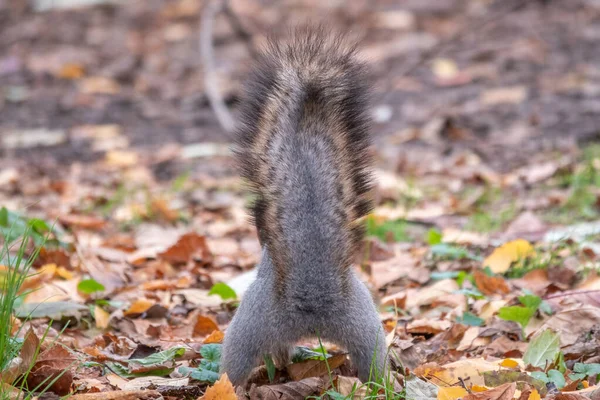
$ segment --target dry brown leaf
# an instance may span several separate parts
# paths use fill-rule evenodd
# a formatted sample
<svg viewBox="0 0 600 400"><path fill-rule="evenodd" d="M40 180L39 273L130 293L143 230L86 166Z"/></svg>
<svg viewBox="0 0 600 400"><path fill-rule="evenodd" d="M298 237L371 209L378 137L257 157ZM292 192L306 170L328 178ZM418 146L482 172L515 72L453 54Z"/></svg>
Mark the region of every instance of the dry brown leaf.
<svg viewBox="0 0 600 400"><path fill-rule="evenodd" d="M452 325L451 321L443 320L420 319L411 322L407 325L406 330L408 333L415 334L436 334L448 330Z"/></svg>
<svg viewBox="0 0 600 400"><path fill-rule="evenodd" d="M218 324L215 322L213 318L203 315L199 315L194 326L193 333L193 337L201 336L205 336L210 334L216 330L219 330Z"/></svg>
<svg viewBox="0 0 600 400"><path fill-rule="evenodd" d="M278 385L266 385L257 387L253 386L249 392L250 399L275 400L292 400L303 399L312 395L321 395L327 383L321 378L314 377Z"/></svg>
<svg viewBox="0 0 600 400"><path fill-rule="evenodd" d="M332 370L341 366L345 362L347 358L345 354L338 354L327 359L327 363L323 360L317 360L311 359L296 363L287 366L287 372L294 381L300 381L307 378L318 377L328 374L328 369L327 365L329 365L329 370Z"/></svg>
<svg viewBox="0 0 600 400"><path fill-rule="evenodd" d="M58 219L60 223L68 227L73 228L73 227L77 228L93 230L100 230L106 226L106 221L100 218L89 215L67 214L69 215L61 215Z"/></svg>
<svg viewBox="0 0 600 400"><path fill-rule="evenodd" d="M356 400L363 399L366 395L367 387L363 386L361 382L358 378L354 377L339 376L335 376L334 385L337 391L344 396L352 400ZM352 398L348 396L353 395Z"/></svg>
<svg viewBox="0 0 600 400"><path fill-rule="evenodd" d="M207 389L204 395L201 399L206 400L237 400L237 398L234 387L229 380L225 372L215 384Z"/></svg>
<svg viewBox="0 0 600 400"><path fill-rule="evenodd" d="M26 372L31 367L38 348L40 344L39 340L34 331L30 328L25 335L24 340L19 353L19 356L10 361L9 365L0 374L0 382L11 384L19 376Z"/></svg>
<svg viewBox="0 0 600 400"><path fill-rule="evenodd" d="M500 276L489 276L481 271L477 269L473 274L477 288L485 295L500 294L508 294L510 290L505 280Z"/></svg>
<svg viewBox="0 0 600 400"><path fill-rule="evenodd" d="M513 400L516 389L516 383L512 382L513 383L507 383L487 391L478 393L472 393L462 399L467 400Z"/></svg>
<svg viewBox="0 0 600 400"><path fill-rule="evenodd" d="M600 325L600 309L592 306L584 306L561 311L555 314L540 327L536 332L541 332L549 328L560 333L559 338L562 347L574 344L582 334L588 332L595 326ZM578 323L573 323L575 321Z"/></svg>
<svg viewBox="0 0 600 400"><path fill-rule="evenodd" d="M207 262L212 258L204 236L201 236L195 233L189 233L180 237L176 243L163 252L159 254L160 257L172 263L179 264L185 264L193 258L200 258L202 261Z"/></svg>

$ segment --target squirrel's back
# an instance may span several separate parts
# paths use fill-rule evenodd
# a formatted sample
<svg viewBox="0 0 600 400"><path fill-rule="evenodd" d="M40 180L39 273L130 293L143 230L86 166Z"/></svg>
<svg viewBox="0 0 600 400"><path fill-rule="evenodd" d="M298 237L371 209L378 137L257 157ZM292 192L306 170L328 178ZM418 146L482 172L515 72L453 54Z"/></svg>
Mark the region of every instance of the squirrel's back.
<svg viewBox="0 0 600 400"><path fill-rule="evenodd" d="M322 28L302 28L294 31L289 40L281 43L270 42L267 49L259 59L247 86L247 93L242 105L242 125L239 129L236 152L242 173L256 197L252 211L262 245L266 247L274 272L275 285L278 294L304 301L315 291L343 290L356 246L362 235L360 220L371 208L370 192L370 160L368 148L370 144L367 112L368 86L363 64L356 60L354 47L346 44L343 38L329 34ZM309 310L311 304L303 303Z"/></svg>

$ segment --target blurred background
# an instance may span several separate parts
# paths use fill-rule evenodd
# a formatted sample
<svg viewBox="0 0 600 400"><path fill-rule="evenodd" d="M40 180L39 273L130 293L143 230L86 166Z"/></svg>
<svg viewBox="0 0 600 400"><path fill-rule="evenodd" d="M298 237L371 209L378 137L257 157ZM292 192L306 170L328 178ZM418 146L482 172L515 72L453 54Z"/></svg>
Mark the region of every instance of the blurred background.
<svg viewBox="0 0 600 400"><path fill-rule="evenodd" d="M234 118L248 64L268 33L281 33L291 26L306 21L321 22L361 39L361 50L375 77L376 91L372 111L377 142L394 164L414 162L410 154L417 150L418 165L434 146L434 158L441 148L445 151L467 146L495 168L509 168L524 162L536 152L598 139L600 105L600 2L596 0L417 0L390 1L232 0L218 4L209 20L214 24L208 40L212 43L211 72L200 54L201 20L207 1L197 0L140 1L64 0L5 0L0 3L0 133L3 158L54 159L61 163L98 159L107 150L139 145L153 150L171 143L226 143L231 139L219 124L208 100L205 79L207 72Z"/></svg>
<svg viewBox="0 0 600 400"><path fill-rule="evenodd" d="M229 152L243 82L253 59L268 34L285 35L289 27L306 22L323 23L360 41L360 54L370 67L375 91L371 108L381 205L390 199L403 215L442 223L451 214L451 223L487 231L490 217L495 230L505 226L522 211L566 205L571 208L551 222L595 218L598 210L597 143L600 133L600 0L374 0L332 1L296 0L154 0L150 1L68 0L13 0L0 2L0 168L0 185L5 184L4 200L16 210L31 205L31 198L14 196L15 192L35 197L68 177L79 184L86 174L93 176L92 185L110 188L171 182L185 175L200 183L215 177L235 177ZM469 213L482 204L499 215L485 217L484 227L469 223ZM588 172L581 190L580 168ZM515 204L516 198L528 197L528 204ZM544 182L543 198L535 191ZM71 210L63 198L60 207ZM85 211L94 210L96 200Z"/></svg>

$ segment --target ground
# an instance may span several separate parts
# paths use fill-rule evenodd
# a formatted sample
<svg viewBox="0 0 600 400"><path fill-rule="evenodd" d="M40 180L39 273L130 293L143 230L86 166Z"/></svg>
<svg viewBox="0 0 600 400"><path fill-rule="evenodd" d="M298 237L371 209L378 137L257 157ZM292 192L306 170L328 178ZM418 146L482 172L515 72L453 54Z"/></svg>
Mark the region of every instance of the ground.
<svg viewBox="0 0 600 400"><path fill-rule="evenodd" d="M594 399L600 364L600 279L598 275L600 192L600 57L600 2L593 0L432 0L331 2L235 0L230 8L251 39L245 41L224 14L217 15L213 39L219 91L235 120L243 81L254 53L270 30L280 34L300 20L327 20L327 25L360 38L360 53L370 67L374 88L372 107L377 207L365 222L368 235L358 253L356 269L377 298L396 370L405 389L380 390L382 398L497 399ZM42 9L45 1L0 3L0 219L3 243L26 236L25 256L42 249L20 287L13 285L15 318L1 321L23 342L0 339L0 349L14 349L1 359L3 388L28 386L31 391L47 377L56 377L43 396L74 394L73 398L161 398L232 398L226 379L216 383L221 340L260 254L257 236L244 211L250 200L236 173L228 148L232 136L219 125L205 93L203 64L199 49L201 2L196 0L107 2L76 8ZM282 372L260 366L248 387L250 398L295 398L350 395L356 374L342 350L328 343L317 353L318 342L308 340L295 363ZM13 271L17 249L4 247L0 259L4 271Z"/></svg>

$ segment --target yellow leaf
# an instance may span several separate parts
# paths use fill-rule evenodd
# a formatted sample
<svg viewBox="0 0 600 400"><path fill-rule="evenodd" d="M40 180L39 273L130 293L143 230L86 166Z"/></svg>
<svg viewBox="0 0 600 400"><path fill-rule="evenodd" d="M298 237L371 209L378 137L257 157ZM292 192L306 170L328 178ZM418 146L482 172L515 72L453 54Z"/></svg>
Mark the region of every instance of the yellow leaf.
<svg viewBox="0 0 600 400"><path fill-rule="evenodd" d="M528 400L541 400L541 396L540 395L536 389L533 389L533 390L530 394L528 398Z"/></svg>
<svg viewBox="0 0 600 400"><path fill-rule="evenodd" d="M509 270L512 263L522 258L531 256L534 252L533 248L528 241L522 239L518 239L513 241L508 242L497 248L485 259L483 265L484 267L488 266L493 273L503 273Z"/></svg>
<svg viewBox="0 0 600 400"><path fill-rule="evenodd" d="M65 268L61 266L59 266L56 270L56 271L55 275L66 280L70 280L73 279L73 273Z"/></svg>
<svg viewBox="0 0 600 400"><path fill-rule="evenodd" d="M96 325L97 328L102 329L106 329L108 326L109 322L110 314L100 307L101 306L96 305L94 309L94 314Z"/></svg>
<svg viewBox="0 0 600 400"><path fill-rule="evenodd" d="M470 388L472 392L483 392L489 390L489 388L485 386L475 385L474 385Z"/></svg>
<svg viewBox="0 0 600 400"><path fill-rule="evenodd" d="M450 387L440 387L438 393L437 400L457 400L469 394L464 388L456 386Z"/></svg>
<svg viewBox="0 0 600 400"><path fill-rule="evenodd" d="M155 303L147 299L138 299L130 306L128 310L125 311L124 315L136 314L140 314L146 311Z"/></svg>
<svg viewBox="0 0 600 400"><path fill-rule="evenodd" d="M500 364L500 366L507 368L515 368L519 367L519 365L517 361L510 359L504 359Z"/></svg>
<svg viewBox="0 0 600 400"><path fill-rule="evenodd" d="M204 396L200 399L207 400L238 400L233 386L229 380L227 374L223 374L219 380L212 386L207 388Z"/></svg>

